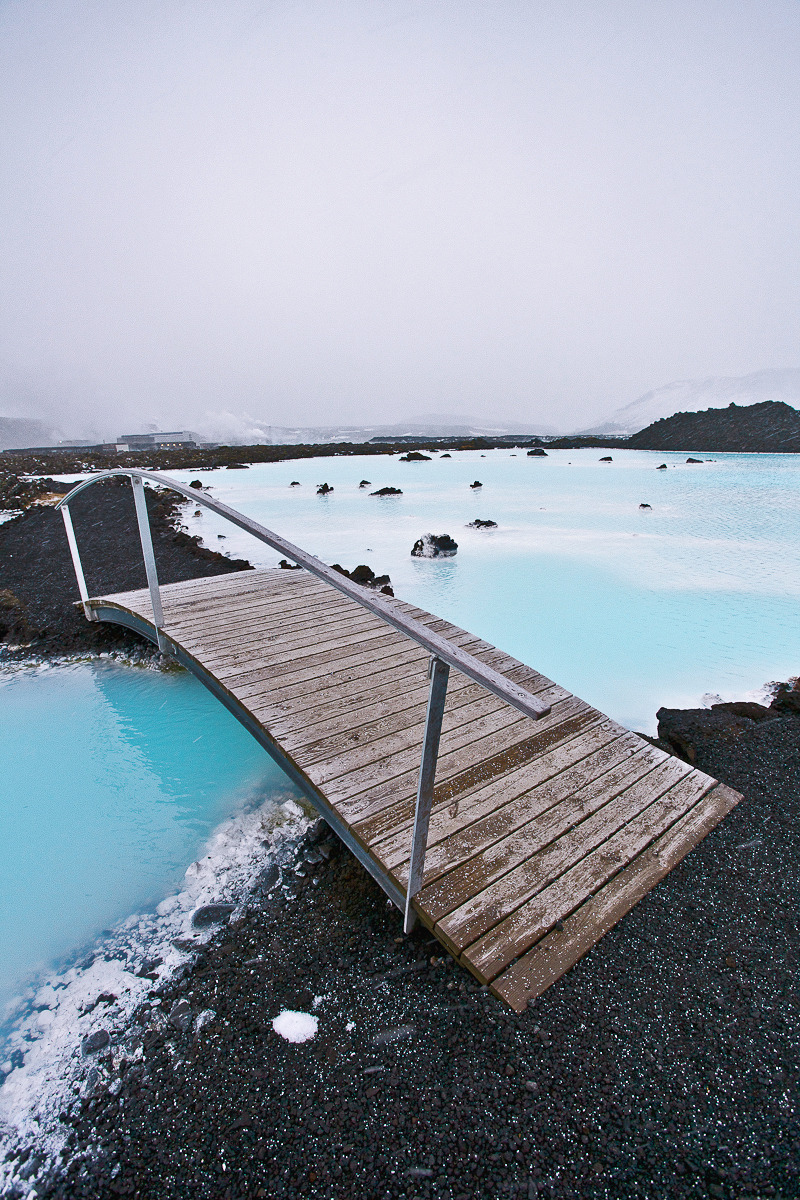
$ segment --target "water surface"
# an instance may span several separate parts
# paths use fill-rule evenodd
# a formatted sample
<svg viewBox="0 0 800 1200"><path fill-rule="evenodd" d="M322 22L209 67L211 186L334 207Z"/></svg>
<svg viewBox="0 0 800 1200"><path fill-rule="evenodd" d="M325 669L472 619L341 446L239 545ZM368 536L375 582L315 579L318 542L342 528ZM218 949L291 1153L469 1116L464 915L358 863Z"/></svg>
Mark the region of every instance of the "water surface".
<svg viewBox="0 0 800 1200"><path fill-rule="evenodd" d="M704 694L740 695L800 671L800 558L800 459L793 455L720 455L699 465L686 465L687 455L604 450L550 451L547 458L530 458L522 451L458 452L423 463L401 463L398 456L322 458L252 466L248 471L174 472L183 482L199 476L214 496L252 516L328 562L338 561L350 569L362 561L391 576L397 595L460 624L529 663L632 728L654 732L658 706L699 704ZM261 565L277 565L278 555L214 515L187 506L187 525L211 546ZM450 533L460 545L456 558L443 562L411 559L409 550L421 533ZM379 499L368 493L385 484L402 488L403 496ZM475 517L497 521L498 529L487 532L464 528ZM333 494L318 497L315 486L324 481L334 486ZM598 461L610 452L612 463Z"/></svg>
<svg viewBox="0 0 800 1200"><path fill-rule="evenodd" d="M293 786L243 727L190 674L136 668L104 661L0 671L0 765L0 1009L27 976L66 956L130 912L153 907L177 884L215 826L241 807L284 797Z"/></svg>

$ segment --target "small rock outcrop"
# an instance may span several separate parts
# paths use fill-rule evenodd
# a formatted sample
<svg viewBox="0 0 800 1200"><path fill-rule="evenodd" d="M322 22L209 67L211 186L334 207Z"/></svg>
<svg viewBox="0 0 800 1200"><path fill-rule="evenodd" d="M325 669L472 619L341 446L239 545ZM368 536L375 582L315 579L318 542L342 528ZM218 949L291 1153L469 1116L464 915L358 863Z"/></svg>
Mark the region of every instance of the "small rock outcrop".
<svg viewBox="0 0 800 1200"><path fill-rule="evenodd" d="M216 903L199 907L192 915L192 927L199 928L228 921L235 906L229 903Z"/></svg>
<svg viewBox="0 0 800 1200"><path fill-rule="evenodd" d="M666 470L667 468L667 464L661 464L655 469L660 470Z"/></svg>
<svg viewBox="0 0 800 1200"><path fill-rule="evenodd" d="M325 482L317 486L317 495L326 495L334 491L334 487Z"/></svg>
<svg viewBox="0 0 800 1200"><path fill-rule="evenodd" d="M639 504L639 508L642 509L650 509L653 507L648 503L644 502Z"/></svg>
<svg viewBox="0 0 800 1200"><path fill-rule="evenodd" d="M541 447L536 447L527 451L527 457L546 457L548 456L545 450Z"/></svg>
<svg viewBox="0 0 800 1200"><path fill-rule="evenodd" d="M613 460L612 456L604 456L599 459L600 462L612 462Z"/></svg>
<svg viewBox="0 0 800 1200"><path fill-rule="evenodd" d="M689 457L685 460L687 464L702 464L704 460L696 459L698 458Z"/></svg>
<svg viewBox="0 0 800 1200"><path fill-rule="evenodd" d="M337 563L332 563L332 569L349 578L354 582L362 586L377 590L386 595L394 596L389 574L377 576L367 564L361 564L349 571Z"/></svg>
<svg viewBox="0 0 800 1200"><path fill-rule="evenodd" d="M296 487L301 486L299 481L292 481L289 486L293 488Z"/></svg>
<svg viewBox="0 0 800 1200"><path fill-rule="evenodd" d="M358 485L360 489L366 488L371 485L371 481L366 480L362 479Z"/></svg>
<svg viewBox="0 0 800 1200"><path fill-rule="evenodd" d="M298 570L303 568L298 564L291 563L285 559L281 559L279 563L279 568L286 570Z"/></svg>
<svg viewBox="0 0 800 1200"><path fill-rule="evenodd" d="M469 485L471 489L475 490L480 488L483 486L481 481L476 480Z"/></svg>
<svg viewBox="0 0 800 1200"><path fill-rule="evenodd" d="M192 480L189 485L192 489L202 489L203 486L201 480Z"/></svg>
<svg viewBox="0 0 800 1200"><path fill-rule="evenodd" d="M467 524L466 528L485 529L497 527L497 523L491 519L484 520L477 518L473 521Z"/></svg>
<svg viewBox="0 0 800 1200"><path fill-rule="evenodd" d="M394 495L403 495L402 490L394 487L384 487L370 494L371 495L380 497Z"/></svg>
<svg viewBox="0 0 800 1200"><path fill-rule="evenodd" d="M435 535L428 533L416 541L411 551L412 557L435 558L452 557L457 553L458 545L448 534Z"/></svg>
<svg viewBox="0 0 800 1200"><path fill-rule="evenodd" d="M107 1030L103 1029L99 1029L94 1032L84 1037L81 1044L81 1049L84 1056L92 1054L106 1047L110 1044L110 1036Z"/></svg>
<svg viewBox="0 0 800 1200"><path fill-rule="evenodd" d="M431 461L430 455L429 456L417 451L410 451L399 459L399 461L404 462L414 462Z"/></svg>
<svg viewBox="0 0 800 1200"><path fill-rule="evenodd" d="M444 453L439 456L442 458L450 458L452 457L450 453Z"/></svg>

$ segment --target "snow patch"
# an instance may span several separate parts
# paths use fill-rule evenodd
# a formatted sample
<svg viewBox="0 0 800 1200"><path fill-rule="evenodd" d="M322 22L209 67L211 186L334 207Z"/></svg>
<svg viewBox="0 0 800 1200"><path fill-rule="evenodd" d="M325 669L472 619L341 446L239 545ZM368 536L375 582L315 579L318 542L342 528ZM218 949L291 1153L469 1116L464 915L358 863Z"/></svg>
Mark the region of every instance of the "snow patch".
<svg viewBox="0 0 800 1200"><path fill-rule="evenodd" d="M289 1010L283 1010L273 1021L273 1030L282 1037L292 1043L302 1043L312 1039L316 1035L318 1028L318 1018L311 1014Z"/></svg>

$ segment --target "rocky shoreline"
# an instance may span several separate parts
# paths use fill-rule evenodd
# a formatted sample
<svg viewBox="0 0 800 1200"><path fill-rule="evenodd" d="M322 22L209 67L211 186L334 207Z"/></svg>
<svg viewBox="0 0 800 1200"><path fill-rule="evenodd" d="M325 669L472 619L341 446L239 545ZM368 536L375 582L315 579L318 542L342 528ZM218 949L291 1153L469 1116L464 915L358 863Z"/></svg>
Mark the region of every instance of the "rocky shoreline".
<svg viewBox="0 0 800 1200"><path fill-rule="evenodd" d="M795 908L800 859L797 834L800 767L800 692L786 684L769 706L660 712L661 743L746 795L744 802L562 980L517 1017L449 959L423 929L403 937L400 915L356 862L318 823L297 847L291 862L260 878L244 907L220 914L207 944L184 944L184 967L164 977L154 963L133 1028L85 1052L92 1079L61 1111L65 1142L56 1162L43 1159L34 1141L9 1147L7 1196L79 1200L121 1196L208 1200L266 1197L525 1197L710 1197L733 1200L796 1196L800 1191L800 1131L797 1118L800 1006L796 985L800 940ZM66 600L76 589L58 514L42 507L0 527L0 585L23 605L4 658L143 647L124 630L90 625ZM126 549L136 534L129 486L103 486L103 529L91 523L100 499L87 492L75 501L75 521L93 591L143 586L143 574ZM160 572L165 581L246 568L200 547L177 528L178 510L149 495ZM300 1045L282 1039L271 1024L283 1009L316 1014L318 1034ZM122 1043L135 1034L136 1054Z"/></svg>

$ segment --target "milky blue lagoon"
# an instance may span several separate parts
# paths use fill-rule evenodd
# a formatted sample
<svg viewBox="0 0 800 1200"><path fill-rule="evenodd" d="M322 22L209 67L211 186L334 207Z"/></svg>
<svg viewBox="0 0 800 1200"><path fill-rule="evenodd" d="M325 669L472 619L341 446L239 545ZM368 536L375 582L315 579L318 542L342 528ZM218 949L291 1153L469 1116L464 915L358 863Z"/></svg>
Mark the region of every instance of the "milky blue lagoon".
<svg viewBox="0 0 800 1200"><path fill-rule="evenodd" d="M547 459L528 458L525 451L458 452L423 463L401 463L398 456L316 459L200 473L213 496L245 512L324 559L351 568L362 561L391 576L396 594L469 629L540 670L633 729L655 732L655 711L662 705L696 705L707 692L737 697L800 671L800 457L791 455L714 455L716 461L687 466L685 454L593 450L549 451ZM279 556L207 511L197 518L189 506L186 524L211 545L261 565L276 565ZM460 545L456 558L444 561L414 560L409 553L415 540L427 531L451 534ZM464 527L477 517L498 521L497 530L479 532ZM385 484L402 488L403 496L378 499L368 493ZM334 493L317 497L315 486L326 480ZM468 485L478 479L484 486L473 492ZM175 472L185 482L198 475ZM374 486L357 488L364 477Z"/></svg>
<svg viewBox="0 0 800 1200"><path fill-rule="evenodd" d="M340 457L255 466L246 471L175 472L184 482L199 476L213 494L325 559L351 568L362 561L391 576L397 595L457 622L539 669L632 728L653 732L659 705L696 705L707 692L737 697L800 671L800 462L796 456L716 456L715 462L686 466L686 456L612 451L613 463L600 463L604 450L552 451L543 460L506 450L458 453L415 465L390 457ZM289 784L247 732L187 673L163 673L103 662L8 672L0 676L1 849L0 863L0 1002L29 971L65 955L126 914L155 904L175 886L215 825L255 796L284 798ZM275 565L279 556L212 514L188 505L185 523L211 546L261 565ZM427 531L454 535L460 550L452 561L414 560L409 553L415 540ZM379 500L368 493L385 484L403 488L403 496ZM475 517L499 522L489 533L464 528ZM335 486L327 498L315 493L323 480Z"/></svg>
<svg viewBox="0 0 800 1200"><path fill-rule="evenodd" d="M0 1011L22 979L92 940L105 927L135 911L154 907L179 881L215 826L237 809L275 795L283 799L291 785L242 726L190 675L125 666L105 661L0 672L0 765Z"/></svg>

